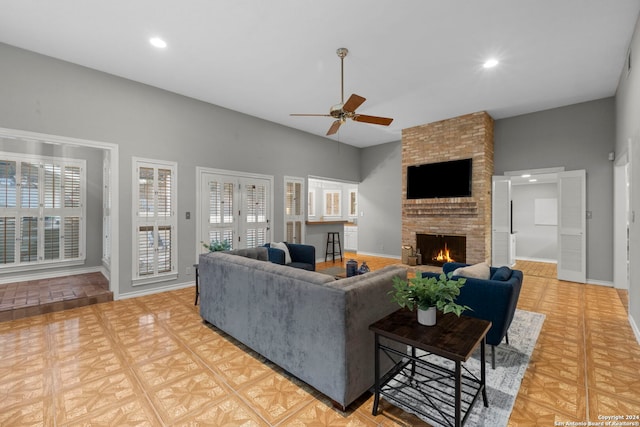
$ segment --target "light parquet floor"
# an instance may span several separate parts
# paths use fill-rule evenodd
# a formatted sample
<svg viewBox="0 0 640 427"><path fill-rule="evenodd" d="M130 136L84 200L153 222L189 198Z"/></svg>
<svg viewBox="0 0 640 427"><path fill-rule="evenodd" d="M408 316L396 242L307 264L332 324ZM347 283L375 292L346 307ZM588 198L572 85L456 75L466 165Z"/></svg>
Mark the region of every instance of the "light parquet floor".
<svg viewBox="0 0 640 427"><path fill-rule="evenodd" d="M193 288L130 299L108 302L0 323L0 426L69 426L73 425L160 426L212 425L221 426L410 426L425 424L382 401L382 415L371 416L372 399L367 395L343 412L336 409L321 395L223 333L202 323L193 301ZM519 306L523 309L545 313L547 317L512 413L510 426L533 425L550 426L557 422L597 420L599 415L640 415L640 349L630 329L622 300L614 289L556 281L552 266L524 263L518 267L525 271L525 280ZM360 261L366 260L373 270L398 260L346 254Z"/></svg>

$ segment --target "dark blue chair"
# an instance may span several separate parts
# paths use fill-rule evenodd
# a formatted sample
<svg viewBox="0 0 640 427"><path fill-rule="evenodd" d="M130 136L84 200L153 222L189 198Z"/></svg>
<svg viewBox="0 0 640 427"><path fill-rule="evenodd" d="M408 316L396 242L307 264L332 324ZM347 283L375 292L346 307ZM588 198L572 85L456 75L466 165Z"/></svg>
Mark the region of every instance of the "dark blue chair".
<svg viewBox="0 0 640 427"><path fill-rule="evenodd" d="M462 314L471 317L491 321L492 325L486 336L486 342L492 347L492 366L495 370L495 349L505 338L508 345L508 331L514 316L523 280L523 273L518 270L512 270L507 267L490 267L490 280L477 279L465 277L466 282L456 300L457 304L469 306L474 311L468 310ZM445 263L442 271L446 274L454 271L458 268L468 266L468 264L458 263ZM421 277L437 277L441 273L423 272ZM453 276L454 280L460 276Z"/></svg>
<svg viewBox="0 0 640 427"><path fill-rule="evenodd" d="M283 242L287 245L292 262L288 264L285 263L285 253L283 250L271 247L270 243L263 245L268 248L269 261L279 264L311 271L315 271L316 267L315 246L309 245Z"/></svg>

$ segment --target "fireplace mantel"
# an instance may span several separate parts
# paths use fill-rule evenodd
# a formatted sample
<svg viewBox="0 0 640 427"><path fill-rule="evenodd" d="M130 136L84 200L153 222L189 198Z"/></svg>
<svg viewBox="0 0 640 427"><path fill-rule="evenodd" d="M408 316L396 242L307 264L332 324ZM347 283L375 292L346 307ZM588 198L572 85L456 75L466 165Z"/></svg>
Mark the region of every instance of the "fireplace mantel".
<svg viewBox="0 0 640 427"><path fill-rule="evenodd" d="M451 198L427 199L407 200L403 202L403 212L408 217L476 217L478 214L478 203L473 197L466 198Z"/></svg>

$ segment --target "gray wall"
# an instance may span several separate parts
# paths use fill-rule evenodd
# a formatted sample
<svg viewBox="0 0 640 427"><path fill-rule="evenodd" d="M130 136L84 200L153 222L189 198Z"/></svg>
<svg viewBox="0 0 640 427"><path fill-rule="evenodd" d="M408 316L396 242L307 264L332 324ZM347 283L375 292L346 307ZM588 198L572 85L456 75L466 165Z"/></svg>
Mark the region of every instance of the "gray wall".
<svg viewBox="0 0 640 427"><path fill-rule="evenodd" d="M617 160L621 159L629 154L628 145L631 140L635 150L630 160L633 177L630 188L631 196L631 208L635 213L635 221L630 223L629 235L630 239L630 261L629 306L629 314L635 329L636 337L640 342L640 262L640 229L639 225L640 217L640 99L640 22L637 22L630 48L632 55L631 71L627 72L626 66L622 71L616 95L616 141L615 148Z"/></svg>
<svg viewBox="0 0 640 427"><path fill-rule="evenodd" d="M402 200L401 142L393 142L363 149L361 157L361 182L358 188L358 199L359 211L364 214L358 217L358 253L373 254L401 258L401 230L402 222L401 218Z"/></svg>
<svg viewBox="0 0 640 427"><path fill-rule="evenodd" d="M138 83L6 45L0 43L1 73L0 78L0 127L115 143L119 145L120 209L117 213L120 225L120 251L116 255L120 260L120 293L145 290L159 285L131 287L132 254L131 157L136 156L178 162L178 279L176 284L193 280L193 276L185 276L186 267L191 266L195 258L195 214L190 221L185 219L185 211L196 212L195 167L199 166L274 175L274 239L279 240L283 235L283 180L285 175L301 177L313 175L359 182L360 149L291 129L266 121Z"/></svg>
<svg viewBox="0 0 640 427"><path fill-rule="evenodd" d="M587 176L587 210L592 212L592 219L587 220L587 280L613 282L613 162L608 160L608 154L614 150L615 115L614 98L603 99L495 121L495 140L494 169L496 175L501 175L506 171L521 170L564 166L566 170L576 170L585 169Z"/></svg>
<svg viewBox="0 0 640 427"><path fill-rule="evenodd" d="M536 224L535 217L535 199L558 199L557 183L552 184L536 184L512 185L512 196L513 208L512 227L516 237L516 258L536 261L551 262L557 261L557 225L544 225Z"/></svg>

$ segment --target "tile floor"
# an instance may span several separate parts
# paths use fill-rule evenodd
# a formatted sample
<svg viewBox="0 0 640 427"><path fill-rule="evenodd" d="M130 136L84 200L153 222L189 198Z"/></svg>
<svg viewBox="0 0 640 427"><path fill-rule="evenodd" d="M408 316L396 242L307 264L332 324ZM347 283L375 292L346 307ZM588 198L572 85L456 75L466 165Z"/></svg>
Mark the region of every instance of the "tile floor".
<svg viewBox="0 0 640 427"><path fill-rule="evenodd" d="M214 328L203 324L193 303L193 287L138 298L98 304L0 323L0 426L65 426L69 425L160 426L210 425L219 426L413 426L425 424L382 401L382 413L376 417L371 416L372 397L366 395L345 412L339 411L314 390L290 377L277 367ZM630 329L622 301L615 289L556 281L553 266L519 262L518 267L525 271L525 281L519 303L520 308L545 313L547 317L516 401L509 425L531 425L552 426L557 422L597 420L598 415L640 415L640 348ZM360 261L365 259L374 270L397 260L355 256Z"/></svg>
<svg viewBox="0 0 640 427"><path fill-rule="evenodd" d="M31 281L0 284L0 322L49 313L113 300L113 294L109 289L109 281L100 273L89 273L78 275L61 277Z"/></svg>

